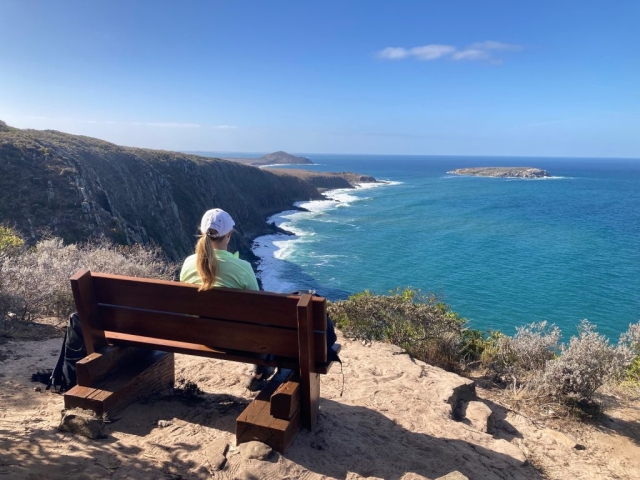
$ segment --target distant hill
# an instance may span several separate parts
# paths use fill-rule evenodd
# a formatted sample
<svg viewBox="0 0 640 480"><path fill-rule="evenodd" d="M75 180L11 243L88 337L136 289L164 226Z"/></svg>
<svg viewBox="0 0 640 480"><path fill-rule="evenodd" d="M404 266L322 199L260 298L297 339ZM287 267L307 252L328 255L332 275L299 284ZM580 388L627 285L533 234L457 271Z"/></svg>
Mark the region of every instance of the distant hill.
<svg viewBox="0 0 640 480"><path fill-rule="evenodd" d="M309 158L292 155L283 151L277 151L258 158L230 158L226 157L223 159L227 160L250 165L255 166L276 165L312 165L313 163Z"/></svg>

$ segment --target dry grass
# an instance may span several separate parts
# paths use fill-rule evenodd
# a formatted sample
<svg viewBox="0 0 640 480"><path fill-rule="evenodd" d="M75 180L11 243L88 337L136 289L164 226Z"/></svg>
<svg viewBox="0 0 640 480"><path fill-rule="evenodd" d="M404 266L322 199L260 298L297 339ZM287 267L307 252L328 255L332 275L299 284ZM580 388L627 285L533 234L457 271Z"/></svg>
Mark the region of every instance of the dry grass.
<svg viewBox="0 0 640 480"><path fill-rule="evenodd" d="M129 247L115 245L103 239L80 245L64 245L60 238L50 238L39 242L33 247L15 254L0 256L0 316L6 322L11 320L31 321L45 317L65 318L75 309L71 292L69 278L80 269L87 269L108 273L150 278L172 279L176 266L168 262L159 248L136 245Z"/></svg>

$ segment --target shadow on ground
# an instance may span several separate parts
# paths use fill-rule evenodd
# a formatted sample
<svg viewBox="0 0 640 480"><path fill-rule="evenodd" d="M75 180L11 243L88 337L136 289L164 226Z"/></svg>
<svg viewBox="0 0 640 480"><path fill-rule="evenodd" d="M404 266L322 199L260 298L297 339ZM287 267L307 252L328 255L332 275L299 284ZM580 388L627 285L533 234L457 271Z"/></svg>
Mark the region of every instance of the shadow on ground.
<svg viewBox="0 0 640 480"><path fill-rule="evenodd" d="M101 440L93 440L45 429L37 429L22 433L0 429L0 478L128 478L135 473L135 478L207 478L208 473L202 463L202 451L207 444L173 442L171 426L158 439L158 434L134 445L118 437L116 432L145 437L157 427L161 414L184 430L215 429L232 433L235 429L235 419L248 403L248 399L227 395L206 394L199 400L168 396L130 406L107 428L108 438ZM410 472L429 478L436 478L456 470L473 479L543 479L538 471L514 457L454 438L439 438L426 434L409 431L381 413L365 407L347 405L323 398L319 422L314 431L301 430L282 460L277 456L259 466L266 477L276 478L283 461L290 461L320 476L342 479L352 472L364 477L372 476L392 480L398 480ZM64 444L64 449L54 448Z"/></svg>
<svg viewBox="0 0 640 480"><path fill-rule="evenodd" d="M365 407L345 405L331 400L322 399L321 416L317 429L312 432L302 430L286 454L289 459L319 474L336 478L345 478L348 472L354 472L364 477L372 476L393 480L399 479L409 471L428 478L438 478L456 469L472 479L543 479L538 471L517 459L462 440L439 438L426 434L409 431L379 412ZM350 460L347 462L335 461L336 455Z"/></svg>

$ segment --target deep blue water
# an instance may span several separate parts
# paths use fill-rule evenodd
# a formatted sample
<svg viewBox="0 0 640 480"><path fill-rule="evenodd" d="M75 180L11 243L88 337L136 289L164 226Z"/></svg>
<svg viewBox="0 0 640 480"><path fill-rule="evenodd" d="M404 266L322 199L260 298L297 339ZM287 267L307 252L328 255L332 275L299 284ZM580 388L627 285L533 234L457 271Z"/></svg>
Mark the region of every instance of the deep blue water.
<svg viewBox="0 0 640 480"><path fill-rule="evenodd" d="M303 167L320 171L354 171L394 182L388 186L332 193L333 201L301 204L311 211L302 213L288 212L273 219L298 235L294 237L262 237L255 248L264 259L261 272L266 289L284 291L294 288L315 288L334 300L365 289L384 294L397 287L410 286L438 294L474 327L514 333L515 327L543 319L560 326L566 337L575 333L578 322L585 318L598 325L598 330L614 339L633 322L640 320L640 160L606 159L585 159L320 155L305 155L319 165ZM530 166L546 169L554 178L540 181L449 176L447 170L474 166Z"/></svg>

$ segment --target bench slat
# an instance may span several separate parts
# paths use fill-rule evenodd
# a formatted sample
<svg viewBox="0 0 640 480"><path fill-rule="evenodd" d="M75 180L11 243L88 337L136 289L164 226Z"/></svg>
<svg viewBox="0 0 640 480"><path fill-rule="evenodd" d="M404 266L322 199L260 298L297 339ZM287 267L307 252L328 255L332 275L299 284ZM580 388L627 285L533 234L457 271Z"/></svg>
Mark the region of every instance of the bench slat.
<svg viewBox="0 0 640 480"><path fill-rule="evenodd" d="M214 348L219 347L228 350L239 350L254 353L267 353L279 356L296 358L298 349L297 340L297 334L295 330L259 325L252 325L208 318L192 317L175 314L161 314L151 311L126 309L100 306L99 310L104 330L162 339L170 339L182 342L202 344L210 346Z"/></svg>
<svg viewBox="0 0 640 480"><path fill-rule="evenodd" d="M238 350L254 353L268 353L278 356L293 358L299 357L297 330L261 325L255 325L208 318L195 317L159 312L99 305L98 310L104 330L154 338L170 339L187 343L204 345L225 350ZM313 338L316 363L327 362L326 333L314 331Z"/></svg>
<svg viewBox="0 0 640 480"><path fill-rule="evenodd" d="M297 324L296 307L299 297L295 296L253 291L219 288L199 293L197 286L184 283L145 279L97 273L92 273L97 302L103 304L110 304L145 309L239 321L250 323L296 328ZM324 298L314 297L313 305L314 315L314 330L326 331L326 317Z"/></svg>
<svg viewBox="0 0 640 480"><path fill-rule="evenodd" d="M161 339L131 335L121 333L106 331L105 336L108 342L114 345L145 348L154 350L158 349L163 351L200 356L244 363L251 363L293 369L298 369L299 365L298 360L291 358L279 358L276 360L264 360L258 357L258 354L251 354L246 352L234 351L229 351L222 349L216 349L204 345ZM335 362L319 362L315 364L317 373L327 374Z"/></svg>
<svg viewBox="0 0 640 480"><path fill-rule="evenodd" d="M261 365L278 366L278 362L271 360L263 360L256 354L238 351L229 351L221 349L217 349L203 345L177 341L132 335L116 332L106 331L105 335L107 339L111 344L121 346L137 347L151 349L159 349L163 351L214 358L231 361L235 361L243 363L253 363ZM281 359L282 366L286 368L294 368L298 364L292 359Z"/></svg>

